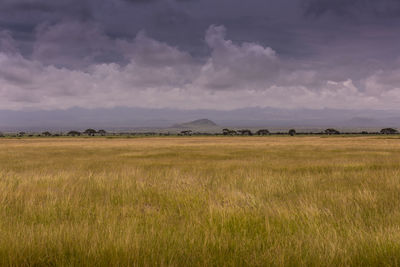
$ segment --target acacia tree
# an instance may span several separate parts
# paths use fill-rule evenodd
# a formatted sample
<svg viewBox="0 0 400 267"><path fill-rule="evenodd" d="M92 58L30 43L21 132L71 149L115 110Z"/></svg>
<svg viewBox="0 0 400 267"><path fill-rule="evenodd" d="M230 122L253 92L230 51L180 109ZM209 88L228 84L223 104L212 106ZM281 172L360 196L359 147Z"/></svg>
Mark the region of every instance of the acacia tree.
<svg viewBox="0 0 400 267"><path fill-rule="evenodd" d="M340 132L335 129L331 128L329 128L325 130L325 133L329 135L338 134L340 134Z"/></svg>
<svg viewBox="0 0 400 267"><path fill-rule="evenodd" d="M269 135L270 134L269 130L265 129L261 129L257 131L256 134L259 135Z"/></svg>
<svg viewBox="0 0 400 267"><path fill-rule="evenodd" d="M223 130L223 135L229 135L234 136L232 135L237 135L237 132L235 130L231 130L226 128L224 129Z"/></svg>
<svg viewBox="0 0 400 267"><path fill-rule="evenodd" d="M42 133L42 135L48 137L52 135L49 131L46 131Z"/></svg>
<svg viewBox="0 0 400 267"><path fill-rule="evenodd" d="M294 129L290 129L288 133L289 133L290 136L292 136L296 135L296 130Z"/></svg>
<svg viewBox="0 0 400 267"><path fill-rule="evenodd" d="M86 129L84 132L84 134L86 134L90 136L94 136L97 132L96 130L89 128L90 129Z"/></svg>
<svg viewBox="0 0 400 267"><path fill-rule="evenodd" d="M242 135L247 135L252 136L253 134L250 130L246 129L241 130L237 131Z"/></svg>
<svg viewBox="0 0 400 267"><path fill-rule="evenodd" d="M193 132L191 131L193 130L183 130L185 131L181 131L180 134L183 135L187 136L191 136Z"/></svg>
<svg viewBox="0 0 400 267"><path fill-rule="evenodd" d="M79 136L82 134L80 132L76 131L71 131L67 133L67 135L72 136Z"/></svg>
<svg viewBox="0 0 400 267"><path fill-rule="evenodd" d="M101 129L102 130L99 130L96 132L102 136L105 136L107 133L105 130Z"/></svg>
<svg viewBox="0 0 400 267"><path fill-rule="evenodd" d="M385 128L381 130L380 133L383 134L397 134L398 132L396 129L392 128Z"/></svg>

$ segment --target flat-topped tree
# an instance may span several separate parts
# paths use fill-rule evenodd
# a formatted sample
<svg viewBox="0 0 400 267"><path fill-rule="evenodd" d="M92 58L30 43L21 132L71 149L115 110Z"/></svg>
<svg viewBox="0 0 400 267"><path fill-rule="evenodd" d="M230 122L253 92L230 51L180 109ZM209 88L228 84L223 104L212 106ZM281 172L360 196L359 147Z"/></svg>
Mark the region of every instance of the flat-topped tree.
<svg viewBox="0 0 400 267"><path fill-rule="evenodd" d="M82 133L86 134L90 136L94 136L97 132L96 130L90 128L88 129L87 129Z"/></svg>
<svg viewBox="0 0 400 267"><path fill-rule="evenodd" d="M46 131L42 133L42 135L48 137L52 135L49 131Z"/></svg>
<svg viewBox="0 0 400 267"><path fill-rule="evenodd" d="M187 136L191 136L193 132L191 131L193 130L184 130L186 131L181 131L180 134L183 135Z"/></svg>
<svg viewBox="0 0 400 267"><path fill-rule="evenodd" d="M102 136L105 136L107 133L105 130L101 129L102 130L99 130L96 132Z"/></svg>
<svg viewBox="0 0 400 267"><path fill-rule="evenodd" d="M250 130L246 129L241 130L237 131L242 135L245 135L252 136L253 134Z"/></svg>
<svg viewBox="0 0 400 267"><path fill-rule="evenodd" d="M336 134L340 134L341 133L337 130L332 128L329 128L325 130L325 134L332 135Z"/></svg>
<svg viewBox="0 0 400 267"><path fill-rule="evenodd" d="M237 135L237 132L234 130L232 130L225 128L222 133L224 134L222 135L229 135L234 136L232 135Z"/></svg>
<svg viewBox="0 0 400 267"><path fill-rule="evenodd" d="M257 131L256 134L261 136L264 135L269 135L270 134L269 130L265 129L261 129Z"/></svg>
<svg viewBox="0 0 400 267"><path fill-rule="evenodd" d="M82 134L78 131L71 131L66 134L69 136L79 136Z"/></svg>
<svg viewBox="0 0 400 267"><path fill-rule="evenodd" d="M381 130L380 133L383 134L397 134L398 132L399 131L393 128L385 128Z"/></svg>

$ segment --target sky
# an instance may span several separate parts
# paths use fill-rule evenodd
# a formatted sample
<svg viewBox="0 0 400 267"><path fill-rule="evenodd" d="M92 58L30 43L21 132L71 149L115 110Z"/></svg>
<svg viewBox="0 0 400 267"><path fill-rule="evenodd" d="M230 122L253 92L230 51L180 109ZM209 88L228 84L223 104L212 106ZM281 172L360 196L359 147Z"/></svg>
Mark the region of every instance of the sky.
<svg viewBox="0 0 400 267"><path fill-rule="evenodd" d="M0 0L0 110L59 110L75 108L112 108L116 107L226 110L258 107L265 108L308 109L400 110L400 0L152 0Z"/></svg>

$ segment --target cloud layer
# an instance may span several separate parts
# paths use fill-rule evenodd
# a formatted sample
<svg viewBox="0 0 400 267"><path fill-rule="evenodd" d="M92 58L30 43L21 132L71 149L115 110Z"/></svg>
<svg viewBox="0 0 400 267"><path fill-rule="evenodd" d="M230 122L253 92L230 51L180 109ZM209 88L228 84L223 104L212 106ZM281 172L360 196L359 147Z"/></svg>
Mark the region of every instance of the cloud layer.
<svg viewBox="0 0 400 267"><path fill-rule="evenodd" d="M400 80L400 68L389 71L377 70L363 79L360 87L356 86L350 78L342 80L328 80L329 73L323 69L316 69L293 60L281 58L275 49L251 42L238 43L227 39L225 26L210 26L205 34L204 43L210 52L208 56L202 58L194 57L189 53L163 42L157 41L140 31L134 39L110 39L97 27L89 23L68 22L51 26L44 25L37 29L37 40L31 57L27 58L20 53L9 33L3 31L0 36L0 104L3 109L20 109L27 108L50 109L77 107L99 108L120 106L161 108L168 107L188 109L200 108L221 109L243 108L252 106L297 108L301 107L314 108L384 108L397 109L400 99L400 88L396 86ZM69 32L69 38L64 40L60 33ZM60 61L64 62L66 66L57 66ZM77 47L76 51L71 51L70 46ZM117 62L112 62L111 58L119 58Z"/></svg>
<svg viewBox="0 0 400 267"><path fill-rule="evenodd" d="M400 14L400 2L397 0L381 0L377 1L363 0L304 0L303 5L307 14L319 16L328 13L332 13L336 15L344 16L365 15L369 15L381 17L382 16L396 16Z"/></svg>
<svg viewBox="0 0 400 267"><path fill-rule="evenodd" d="M0 109L64 109L72 107L125 107L231 109L257 106L295 108L399 109L400 93L400 59L398 50L400 39L398 34L400 6L397 0L372 1L368 0L282 0L278 1L244 0L67 0L50 1L44 0L4 0L0 5Z"/></svg>

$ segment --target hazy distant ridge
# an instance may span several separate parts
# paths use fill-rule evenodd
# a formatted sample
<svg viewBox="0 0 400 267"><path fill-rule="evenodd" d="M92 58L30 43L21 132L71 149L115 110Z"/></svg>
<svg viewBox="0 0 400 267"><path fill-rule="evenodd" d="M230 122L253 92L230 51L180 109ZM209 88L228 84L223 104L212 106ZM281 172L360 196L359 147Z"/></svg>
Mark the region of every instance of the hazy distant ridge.
<svg viewBox="0 0 400 267"><path fill-rule="evenodd" d="M0 131L27 130L58 130L63 131L72 129L81 130L89 128L103 128L107 130L115 130L145 128L171 128L171 124L175 128L189 128L246 127L347 127L353 128L368 127L400 127L400 112L391 110L352 110L322 109L318 110L306 109L250 108L226 111L210 110L151 109L141 108L87 109L76 108L65 110L37 111L20 111L0 110ZM208 118L199 120L197 118Z"/></svg>
<svg viewBox="0 0 400 267"><path fill-rule="evenodd" d="M175 128L188 128L205 127L213 127L218 126L216 123L208 119L198 119L200 120L195 120L193 121L180 124L176 124L171 127Z"/></svg>

